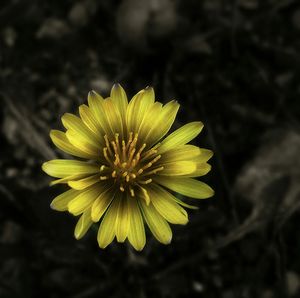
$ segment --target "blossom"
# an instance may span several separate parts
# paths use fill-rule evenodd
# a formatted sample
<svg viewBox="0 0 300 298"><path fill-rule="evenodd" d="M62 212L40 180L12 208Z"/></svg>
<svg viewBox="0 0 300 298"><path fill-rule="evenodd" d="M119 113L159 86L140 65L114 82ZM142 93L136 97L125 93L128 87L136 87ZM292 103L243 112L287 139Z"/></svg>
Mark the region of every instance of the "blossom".
<svg viewBox="0 0 300 298"><path fill-rule="evenodd" d="M188 222L188 215L184 207L193 208L174 195L174 193L197 199L209 198L215 193L208 185L194 178L208 173L211 167L207 162L214 153L210 150L187 144L201 132L204 125L200 122L190 122L166 136L174 121L180 105L174 100L164 105L156 100L153 88L147 87L136 94L129 103L125 91L118 83L112 87L110 97L104 99L93 90L88 94L88 105L83 104L79 108L80 117L66 112L62 117L62 123L67 131L51 130L50 136L54 144L63 151L78 159L56 159L45 162L41 167L47 174L58 179L52 181L50 185L61 183L67 184L70 189L57 196L51 203L52 208L59 211L67 211L76 216L80 216L75 228L74 236L78 239L83 237L93 223L100 222L97 238L100 247L105 249L115 238L119 242L123 242L127 239L136 250L142 250L146 243L145 222L154 236L160 243L169 244L172 238L172 233L169 223L184 225Z"/></svg>

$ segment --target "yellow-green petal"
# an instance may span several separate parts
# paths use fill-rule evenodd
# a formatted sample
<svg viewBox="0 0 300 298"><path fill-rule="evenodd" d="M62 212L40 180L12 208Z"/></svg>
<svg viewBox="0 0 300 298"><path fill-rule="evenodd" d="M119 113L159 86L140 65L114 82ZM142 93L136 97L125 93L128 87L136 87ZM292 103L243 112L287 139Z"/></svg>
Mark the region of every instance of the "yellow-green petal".
<svg viewBox="0 0 300 298"><path fill-rule="evenodd" d="M96 120L100 126L105 132L108 136L109 138L113 138L115 132L111 130L106 114L105 107L105 101L99 94L94 91L90 91L88 95L88 103L91 110Z"/></svg>
<svg viewBox="0 0 300 298"><path fill-rule="evenodd" d="M56 197L54 199L51 203L51 208L58 211L66 211L68 208L68 203L76 197L80 192L76 190L71 189L65 192L64 192Z"/></svg>
<svg viewBox="0 0 300 298"><path fill-rule="evenodd" d="M140 130L141 125L144 119L147 115L150 109L154 103L155 97L153 88L149 87L142 90L135 95L129 103L127 110L126 116L126 120L129 132L139 132Z"/></svg>
<svg viewBox="0 0 300 298"><path fill-rule="evenodd" d="M211 165L207 163L195 163L196 167L195 171L189 174L186 174L183 176L188 177L197 177L206 175L211 169Z"/></svg>
<svg viewBox="0 0 300 298"><path fill-rule="evenodd" d="M168 244L171 242L172 238L172 232L170 227L168 223L158 212L151 203L147 206L143 200L141 200L140 203L143 215L146 222L150 230L156 239L160 242L164 244Z"/></svg>
<svg viewBox="0 0 300 298"><path fill-rule="evenodd" d="M90 130L83 122L80 118L74 115L69 113L65 113L62 117L62 122L65 128L72 131L79 138L83 139L87 142L95 146L96 147L100 145L100 136L97 135Z"/></svg>
<svg viewBox="0 0 300 298"><path fill-rule="evenodd" d="M159 184L172 190L185 196L186 196L199 199L203 199L211 197L215 194L212 188L203 182L193 179L189 178L185 178L169 177L162 176L154 180Z"/></svg>
<svg viewBox="0 0 300 298"><path fill-rule="evenodd" d="M107 211L104 216L99 228L97 238L100 248L104 248L108 246L113 240L115 236L115 225L117 216L118 208L118 200L116 199L115 198Z"/></svg>
<svg viewBox="0 0 300 298"><path fill-rule="evenodd" d="M179 146L186 144L196 137L201 131L203 127L203 123L201 122L192 122L187 124L176 130L164 139L158 149L159 154L166 152L166 151Z"/></svg>
<svg viewBox="0 0 300 298"><path fill-rule="evenodd" d="M99 136L103 135L103 130L98 123L89 107L86 105L84 104L79 107L79 113L81 118L83 122L94 134ZM99 138L97 139L101 142L103 142L103 139Z"/></svg>
<svg viewBox="0 0 300 298"><path fill-rule="evenodd" d="M201 154L194 160L198 163L204 163L208 161L213 155L213 151L212 151L208 149L200 148Z"/></svg>
<svg viewBox="0 0 300 298"><path fill-rule="evenodd" d="M99 196L94 202L92 206L91 213L91 217L93 221L94 222L98 222L105 212L112 201L115 193L110 189L107 189L99 195Z"/></svg>
<svg viewBox="0 0 300 298"><path fill-rule="evenodd" d="M100 147L97 147L89 143L84 139L80 138L74 131L67 130L65 134L69 141L73 146L77 148L81 151L88 155L90 158L95 160L98 159L99 155L101 151Z"/></svg>
<svg viewBox="0 0 300 298"><path fill-rule="evenodd" d="M159 173L156 174L166 176L164 175L171 176L179 176L191 174L195 172L197 168L196 165L196 163L191 161L179 161L177 162L173 162L162 164L163 168L164 166L163 170L158 172Z"/></svg>
<svg viewBox="0 0 300 298"><path fill-rule="evenodd" d="M147 189L139 185L139 187L138 196L142 198L145 202L147 206L148 205L150 204L150 197L148 193Z"/></svg>
<svg viewBox="0 0 300 298"><path fill-rule="evenodd" d="M148 112L146 113L145 114L142 122L139 128L139 136L144 140L147 135L152 128L154 123L156 122L161 112L163 107L162 103L158 102L154 102L154 103L149 101L148 104Z"/></svg>
<svg viewBox="0 0 300 298"><path fill-rule="evenodd" d="M77 223L74 231L74 235L77 240L81 239L86 233L92 224L93 223L91 219L91 212L90 208L84 212L81 216Z"/></svg>
<svg viewBox="0 0 300 298"><path fill-rule="evenodd" d="M126 115L128 104L127 96L126 93L120 84L114 84L111 90L111 99L115 106L119 111L123 127L126 127Z"/></svg>
<svg viewBox="0 0 300 298"><path fill-rule="evenodd" d="M157 118L155 122L151 123L152 127L149 131L144 140L147 145L151 147L151 146L157 142L166 135L169 130L171 127L176 117L176 115L180 106L175 100L169 102L164 106L163 107L161 111L157 116Z"/></svg>
<svg viewBox="0 0 300 298"><path fill-rule="evenodd" d="M130 214L130 226L128 234L128 239L129 241L136 250L141 251L144 247L146 242L146 238L143 220L140 209L137 202L136 198L134 197L135 198L130 198L129 202Z"/></svg>
<svg viewBox="0 0 300 298"><path fill-rule="evenodd" d="M128 200L133 199L124 193L123 196L118 198L119 203L116 220L115 228L116 238L118 242L124 242L128 235L128 233L130 225L130 215L129 204Z"/></svg>
<svg viewBox="0 0 300 298"><path fill-rule="evenodd" d="M200 156L202 152L200 148L196 146L192 145L183 145L173 149L167 151L163 153L160 159L160 163L174 162L181 161L195 160L200 157Z"/></svg>
<svg viewBox="0 0 300 298"><path fill-rule="evenodd" d="M81 179L87 176L89 174L76 174L74 175L68 176L64 178L56 179L58 180L51 181L49 185L52 186L58 184L67 183L71 180L74 180Z"/></svg>
<svg viewBox="0 0 300 298"><path fill-rule="evenodd" d="M121 116L119 111L112 100L109 98L108 98L104 100L104 104L107 121L111 131L112 131L114 136L117 132L121 137L123 140L123 124Z"/></svg>
<svg viewBox="0 0 300 298"><path fill-rule="evenodd" d="M179 205L176 202L173 198L175 198L170 193L157 185L154 184L150 186L149 187L148 191L151 199L151 202L157 211L169 222L175 224L180 224L185 225L188 221L188 216L186 211Z"/></svg>
<svg viewBox="0 0 300 298"><path fill-rule="evenodd" d="M66 136L64 132L57 130L51 130L50 133L50 137L52 141L55 145L58 148L67 153L77 157L89 159L93 157L89 154L84 152L72 145Z"/></svg>
<svg viewBox="0 0 300 298"><path fill-rule="evenodd" d="M94 164L90 164L86 162L73 160L61 159L55 159L44 163L42 166L43 171L47 173L49 175L53 177L62 178L76 174L93 174L99 172L99 168L98 166Z"/></svg>
<svg viewBox="0 0 300 298"><path fill-rule="evenodd" d="M72 188L78 190L82 190L98 182L100 182L100 175L98 174L96 174L79 180L74 180L68 181L68 185Z"/></svg>
<svg viewBox="0 0 300 298"><path fill-rule="evenodd" d="M88 189L80 192L81 193L68 203L68 211L74 215L78 215L84 212L87 208L91 207L93 203L99 195L103 190L101 187L97 186L93 186Z"/></svg>
<svg viewBox="0 0 300 298"><path fill-rule="evenodd" d="M184 202L178 198L174 196L173 199L180 205L187 208L195 210L200 208L199 207L192 205L188 204Z"/></svg>

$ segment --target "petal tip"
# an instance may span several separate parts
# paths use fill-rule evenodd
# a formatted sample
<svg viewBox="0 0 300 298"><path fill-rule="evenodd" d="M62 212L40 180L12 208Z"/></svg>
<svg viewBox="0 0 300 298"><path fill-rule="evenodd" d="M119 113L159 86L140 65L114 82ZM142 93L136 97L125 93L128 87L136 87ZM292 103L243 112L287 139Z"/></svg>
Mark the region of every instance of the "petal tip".
<svg viewBox="0 0 300 298"><path fill-rule="evenodd" d="M44 162L41 167L44 172L47 173L47 167L49 162Z"/></svg>
<svg viewBox="0 0 300 298"><path fill-rule="evenodd" d="M112 89L118 89L123 87L119 84L121 83L114 83L112 87Z"/></svg>

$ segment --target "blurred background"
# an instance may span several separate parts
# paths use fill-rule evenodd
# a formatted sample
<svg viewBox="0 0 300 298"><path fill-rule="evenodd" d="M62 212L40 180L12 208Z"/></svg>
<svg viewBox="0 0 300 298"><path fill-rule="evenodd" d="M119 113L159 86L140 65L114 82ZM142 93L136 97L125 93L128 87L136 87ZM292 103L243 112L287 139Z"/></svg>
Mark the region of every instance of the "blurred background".
<svg viewBox="0 0 300 298"><path fill-rule="evenodd" d="M300 4L298 0L187 0L80 0L74 1L2 0L0 4L0 115L0 298L70 297L74 298L111 297L203 297L207 298L300 297L300 237L299 233L300 181ZM77 113L77 107L86 101L88 91L93 89L107 97L114 82L120 82L130 97L149 84L155 88L156 96L162 103L176 98L182 106L174 128L190 121L202 120L205 125L204 131L196 140L197 145L212 149L215 153L212 162L213 170L204 180L214 188L216 193L211 199L197 201L198 211L190 211L190 223L186 226L173 226L174 236L169 246L160 245L149 233L146 248L141 252L133 251L129 246L115 243L104 250L99 249L96 240L96 229L91 229L84 239L76 241L73 236L76 219L68 214L52 211L49 206L52 199L64 190L63 186L48 187L50 179L41 170L41 164L46 160L61 156L50 142L49 134L50 128L61 129L60 117L66 112Z"/></svg>

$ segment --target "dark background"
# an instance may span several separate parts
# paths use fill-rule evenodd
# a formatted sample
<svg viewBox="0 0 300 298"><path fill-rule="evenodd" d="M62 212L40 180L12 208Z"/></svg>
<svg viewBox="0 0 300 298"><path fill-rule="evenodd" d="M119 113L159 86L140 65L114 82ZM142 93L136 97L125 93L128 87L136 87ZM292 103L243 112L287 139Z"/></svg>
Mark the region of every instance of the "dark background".
<svg viewBox="0 0 300 298"><path fill-rule="evenodd" d="M213 0L122 0L41 1L35 0L1 0L0 5L0 102L1 106L0 165L0 298L52 297L86 298L91 297L164 297L247 298L300 297L300 240L299 236L300 176L300 102L300 6L298 0L241 0L237 1ZM47 187L50 180L41 170L40 165L46 160L62 156L50 142L49 134L50 128L61 129L60 118L64 112L77 112L77 107L86 101L88 91L94 89L106 97L114 82L120 82L130 96L148 85L155 87L157 99L163 102L176 98L182 105L174 127L190 121L202 120L205 125L204 131L196 140L197 145L212 149L215 153L212 162L213 170L205 179L217 192L212 199L196 201L199 211L190 211L190 223L186 226L173 226L174 236L169 246L160 245L149 233L146 248L139 254L127 245L114 243L103 251L97 246L96 229L91 229L84 239L77 241L72 237L76 219L68 214L51 211L49 204L53 198L64 190L63 186Z"/></svg>

